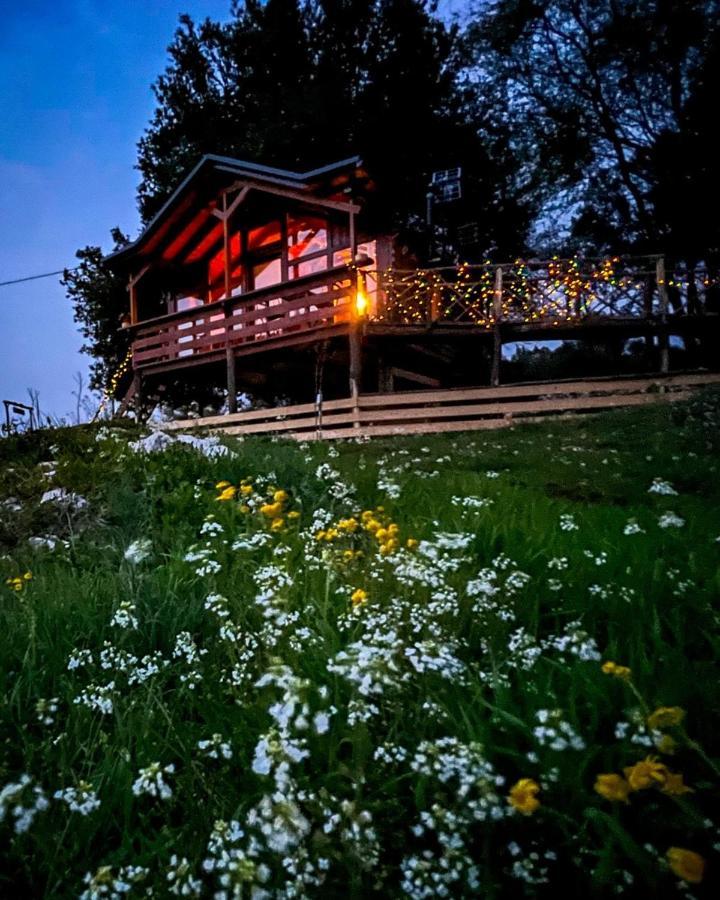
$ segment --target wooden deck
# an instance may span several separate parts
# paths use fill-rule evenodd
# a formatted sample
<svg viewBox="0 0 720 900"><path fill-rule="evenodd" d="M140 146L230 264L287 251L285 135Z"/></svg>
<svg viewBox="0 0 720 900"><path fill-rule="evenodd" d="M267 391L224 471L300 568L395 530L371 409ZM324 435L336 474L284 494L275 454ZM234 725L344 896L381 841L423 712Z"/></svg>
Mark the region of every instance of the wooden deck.
<svg viewBox="0 0 720 900"><path fill-rule="evenodd" d="M302 341L322 339L323 335L342 332L349 320L355 282L346 266L317 275L309 276L289 284L268 288L143 322L133 327L133 368L141 370L164 370L224 358L229 348L236 356L269 348L279 343L286 347Z"/></svg>
<svg viewBox="0 0 720 900"><path fill-rule="evenodd" d="M481 388L360 395L355 401L349 398L317 404L304 404L243 412L228 415L178 421L163 424L163 430L183 430L200 428L223 434L241 436L259 434L284 436L300 440L336 439L490 429L548 416L594 413L610 409L686 399L693 390L720 382L720 373L698 372L665 376L656 375L631 378L603 378L513 385L499 388Z"/></svg>
<svg viewBox="0 0 720 900"><path fill-rule="evenodd" d="M708 300L710 281L701 273L691 281L666 280L663 260L659 257L579 263L573 260L491 266L463 266L432 270L363 270L361 276L372 296L367 316L360 321L362 335L374 340L422 340L427 343L468 338L484 340L491 345L497 370L502 344L531 340L552 340L657 337L664 356L663 372L667 370L667 348L670 334L717 338L720 333L720 316ZM265 351L314 343L353 332L350 323L358 322L355 307L358 272L347 265L328 271L132 325L133 370L148 375Z"/></svg>

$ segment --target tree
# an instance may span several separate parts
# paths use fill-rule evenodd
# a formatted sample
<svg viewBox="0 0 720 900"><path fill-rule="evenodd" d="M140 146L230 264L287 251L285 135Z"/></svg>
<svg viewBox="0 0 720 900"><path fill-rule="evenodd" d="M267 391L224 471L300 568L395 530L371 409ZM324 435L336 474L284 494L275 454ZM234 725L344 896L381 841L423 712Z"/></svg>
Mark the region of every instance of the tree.
<svg viewBox="0 0 720 900"><path fill-rule="evenodd" d="M713 117L711 72L717 74L717 47L720 5L714 0L499 0L480 7L468 33L468 46L474 51L473 72L481 91L494 97L521 156L524 178L542 209L539 224L548 226L553 250L557 249L558 233L564 230L569 246L618 251L686 253L689 230L693 232L696 256L717 245L718 223L698 215L681 196L689 185L702 196L708 188L717 197L716 166L708 166L707 136Z"/></svg>
<svg viewBox="0 0 720 900"><path fill-rule="evenodd" d="M461 165L465 168L467 201L454 210L455 225L471 216L479 230L478 243L485 252L500 249L514 253L528 216L523 204L513 197L509 146L501 130L484 131L476 105L471 105L457 78L462 64L456 30L447 28L435 14L435 6L420 0L290 0L235 2L232 19L224 26L207 20L198 27L185 15L169 49L170 63L154 86L158 107L138 147L138 167L142 176L138 197L142 218L146 222L162 205L182 177L203 153L219 153L290 168L308 168L356 153L362 156L379 188L369 215L385 226L398 227L423 214L429 174L435 169Z"/></svg>
<svg viewBox="0 0 720 900"><path fill-rule="evenodd" d="M121 317L127 312L128 302L126 284L107 267L103 252L99 246L87 246L77 251L76 258L80 261L76 267L64 270L61 281L74 306L74 319L79 325L84 341L81 351L90 355L94 360L90 367L90 389L101 390L109 387L111 378L126 355L128 347L127 337L121 330ZM127 244L129 239L118 227L111 229L113 249L117 250Z"/></svg>
<svg viewBox="0 0 720 900"><path fill-rule="evenodd" d="M510 257L522 251L531 209L519 192L508 131L489 119L486 108L473 101L473 91L460 82L463 61L456 29L447 27L436 15L435 3L416 0L234 0L228 22L196 22L184 14L168 49L168 65L153 85L157 107L138 145L138 203L143 224L153 217L187 173L205 153L227 155L300 171L359 153L378 187L364 214L375 227L418 230L423 220L427 187L432 170L460 166L464 168L464 201L442 211L442 223L452 234L457 226L471 221L475 231L474 255ZM65 281L86 341L84 349L96 358L92 386L101 385L115 364L122 340L115 331L118 313L125 309L126 295L103 265L99 248L90 246L79 252L79 274L66 273Z"/></svg>

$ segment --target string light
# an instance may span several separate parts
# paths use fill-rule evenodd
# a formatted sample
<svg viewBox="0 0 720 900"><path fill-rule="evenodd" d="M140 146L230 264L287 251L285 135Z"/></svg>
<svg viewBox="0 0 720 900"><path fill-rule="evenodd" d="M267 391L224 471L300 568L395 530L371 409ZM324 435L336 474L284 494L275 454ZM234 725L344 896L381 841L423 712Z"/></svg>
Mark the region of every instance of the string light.
<svg viewBox="0 0 720 900"><path fill-rule="evenodd" d="M107 406L110 399L114 396L122 378L128 370L132 360L133 352L132 347L127 351L126 355L110 378L109 384L104 388L101 402L92 420L93 423L99 418Z"/></svg>
<svg viewBox="0 0 720 900"><path fill-rule="evenodd" d="M465 262L453 267L404 271L391 268L375 274L386 298L383 308L373 319L398 324L427 324L438 320L468 322L490 330L497 320L516 323L541 323L556 326L576 323L592 315L641 315L645 309L645 292L649 279L655 280L655 257L630 260L612 256L600 260L562 259L556 257L544 262L529 262L517 259L511 264L493 265L488 261L481 265L471 265ZM495 274L498 268L502 270L502 288L498 310L495 303ZM688 282L676 276L666 283L679 289L687 288ZM706 276L702 284L708 287L709 281Z"/></svg>

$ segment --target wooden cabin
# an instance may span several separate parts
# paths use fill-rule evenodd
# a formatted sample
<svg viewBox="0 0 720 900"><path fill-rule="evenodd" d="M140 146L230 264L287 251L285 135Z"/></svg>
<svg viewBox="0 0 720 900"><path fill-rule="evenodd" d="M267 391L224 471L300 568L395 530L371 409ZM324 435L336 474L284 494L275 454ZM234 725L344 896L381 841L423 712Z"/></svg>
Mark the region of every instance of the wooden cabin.
<svg viewBox="0 0 720 900"><path fill-rule="evenodd" d="M667 372L670 333L695 339L712 331L716 347L717 321L693 278L685 284L686 303L674 304L662 257L556 260L426 268L392 235L372 229L366 210L375 186L357 156L301 174L209 154L196 165L136 241L107 258L112 269L128 279L128 309L134 392L154 394L175 381L228 390L228 410L234 412L238 391L271 405L283 402L309 403L401 389L464 387L499 383L502 343L547 339L613 343L621 349L627 338L641 337L658 351L658 367Z"/></svg>
<svg viewBox="0 0 720 900"><path fill-rule="evenodd" d="M268 400L281 397L311 401L323 387L329 397L360 389L358 324L375 314L378 287L369 270L393 264L393 241L388 235L367 232L363 224L362 205L373 186L357 156L303 174L212 155L201 159L136 241L107 258L111 268L128 278L129 316L124 323L131 331L133 374L145 391L192 370L193 378L201 377L228 388L232 412L236 391L244 390Z"/></svg>

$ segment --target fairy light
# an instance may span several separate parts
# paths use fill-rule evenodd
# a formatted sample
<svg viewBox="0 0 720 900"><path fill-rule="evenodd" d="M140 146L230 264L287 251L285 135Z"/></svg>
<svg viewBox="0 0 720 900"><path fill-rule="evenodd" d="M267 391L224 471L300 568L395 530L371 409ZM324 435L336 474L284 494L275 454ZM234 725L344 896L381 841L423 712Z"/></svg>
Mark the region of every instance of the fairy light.
<svg viewBox="0 0 720 900"><path fill-rule="evenodd" d="M503 276L500 317L505 322L545 324L554 327L564 324L576 324L591 315L630 315L643 309L642 293L647 285L640 276L654 276L654 258L622 259L616 255L589 262L580 258L562 259L555 256L546 262L532 263L519 259L509 264L502 264ZM434 320L472 323L477 327L491 329L495 323L494 276L498 266L486 261L480 266L462 262L453 267L400 271L391 268L375 274L385 299L383 308L375 313L375 320L401 324L426 324ZM670 283L682 287L685 283L676 276Z"/></svg>
<svg viewBox="0 0 720 900"><path fill-rule="evenodd" d="M110 378L109 384L104 388L101 402L96 412L93 417L92 422L95 422L106 408L109 401L115 394L122 378L128 370L132 360L133 352L132 347L127 351L126 355Z"/></svg>

